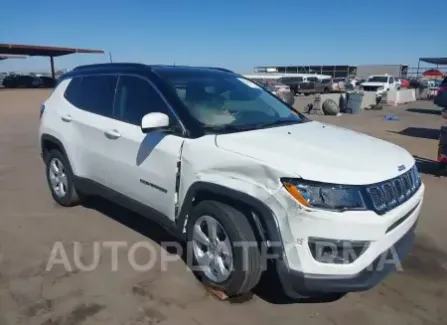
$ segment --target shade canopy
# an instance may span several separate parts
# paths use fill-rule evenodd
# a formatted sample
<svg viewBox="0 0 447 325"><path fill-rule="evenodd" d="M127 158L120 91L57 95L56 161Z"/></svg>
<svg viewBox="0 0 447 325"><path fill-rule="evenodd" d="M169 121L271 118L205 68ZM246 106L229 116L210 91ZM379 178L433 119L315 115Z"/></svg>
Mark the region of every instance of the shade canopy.
<svg viewBox="0 0 447 325"><path fill-rule="evenodd" d="M3 54L17 55L38 56L45 56L54 57L78 53L95 54L93 53L102 54L105 52L102 50L96 50L77 48L56 47L44 46L29 45L13 44L4 44L0 43L0 53Z"/></svg>
<svg viewBox="0 0 447 325"><path fill-rule="evenodd" d="M447 57L441 58L443 57L439 57L437 58L420 58L419 60L426 63L437 65L447 65Z"/></svg>

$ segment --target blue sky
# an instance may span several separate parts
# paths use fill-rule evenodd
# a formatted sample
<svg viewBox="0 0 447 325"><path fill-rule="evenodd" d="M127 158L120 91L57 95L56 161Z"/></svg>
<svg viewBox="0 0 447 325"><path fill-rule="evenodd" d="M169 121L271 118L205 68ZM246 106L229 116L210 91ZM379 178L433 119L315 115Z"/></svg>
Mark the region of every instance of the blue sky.
<svg viewBox="0 0 447 325"><path fill-rule="evenodd" d="M445 31L447 0L433 0L425 2L409 0L340 1L328 0L301 1L229 0L224 1L184 0L160 1L149 0L107 1L97 0L53 1L17 0L1 4L0 43L12 43L91 48L111 51L114 61L154 63L221 66L241 72L251 71L255 65L380 64L391 64L400 63L415 66L419 56L447 56L447 37ZM48 58L33 58L24 60L7 60L0 63L0 71L19 70L49 70ZM56 59L56 68L71 68L75 65L107 61L108 55L72 55Z"/></svg>

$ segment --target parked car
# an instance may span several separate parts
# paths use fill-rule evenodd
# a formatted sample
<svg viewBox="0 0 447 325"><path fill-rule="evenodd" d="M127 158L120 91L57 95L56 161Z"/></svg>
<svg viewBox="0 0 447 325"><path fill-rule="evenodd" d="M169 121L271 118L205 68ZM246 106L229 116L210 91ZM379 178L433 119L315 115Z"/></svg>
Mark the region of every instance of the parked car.
<svg viewBox="0 0 447 325"><path fill-rule="evenodd" d="M435 105L439 106L443 108L447 109L447 77L445 77L440 85L439 85L436 96L435 96L433 101Z"/></svg>
<svg viewBox="0 0 447 325"><path fill-rule="evenodd" d="M311 76L312 77L307 77L307 80L299 85L299 92L305 94L303 95L307 95L315 93L327 93L331 91L332 89L332 83L330 78L327 78L321 79L317 77Z"/></svg>
<svg viewBox="0 0 447 325"><path fill-rule="evenodd" d="M33 76L29 75L9 75L3 79L3 86L6 88L38 88L42 86L43 85L43 81L38 77Z"/></svg>
<svg viewBox="0 0 447 325"><path fill-rule="evenodd" d="M39 77L42 81L41 87L44 88L51 88L55 87L56 83L56 79L52 78L53 77L43 76L39 76L38 79Z"/></svg>
<svg viewBox="0 0 447 325"><path fill-rule="evenodd" d="M396 82L394 77L390 75L373 75L368 78L366 82L363 82L360 86L362 90L367 91L372 91L376 92L376 95L380 97L392 89L399 89L398 85Z"/></svg>
<svg viewBox="0 0 447 325"><path fill-rule="evenodd" d="M345 87L346 81L347 78L339 77L337 78L333 78L332 81L332 91L337 92L343 92L345 91Z"/></svg>
<svg viewBox="0 0 447 325"><path fill-rule="evenodd" d="M275 76L264 76L266 75L260 76L246 75L247 78L271 92L273 94L281 99L289 105L293 105L295 100L294 97L294 93L291 89L289 85L283 83L283 78L281 77L275 78Z"/></svg>
<svg viewBox="0 0 447 325"><path fill-rule="evenodd" d="M115 63L78 67L63 76L55 89L42 106L38 141L45 166L45 173L52 198L61 206L75 206L89 195L102 196L157 222L187 243L193 260L187 263L205 284L230 296L247 293L258 284L267 263L267 256L276 256L274 266L286 294L293 298L367 290L381 282L394 268L389 259L389 249L395 264L407 255L414 237L414 231L422 205L424 190L413 156L403 148L379 139L309 119L243 76L224 69Z"/></svg>
<svg viewBox="0 0 447 325"><path fill-rule="evenodd" d="M300 85L304 80L304 78L300 76L286 76L288 77L283 77L279 79L279 82L289 86L291 90L294 95L298 95L299 93L299 89Z"/></svg>
<svg viewBox="0 0 447 325"><path fill-rule="evenodd" d="M274 94L286 103L291 106L294 104L295 100L295 98L293 92L289 90L290 91L283 91L275 89L273 89L273 94Z"/></svg>

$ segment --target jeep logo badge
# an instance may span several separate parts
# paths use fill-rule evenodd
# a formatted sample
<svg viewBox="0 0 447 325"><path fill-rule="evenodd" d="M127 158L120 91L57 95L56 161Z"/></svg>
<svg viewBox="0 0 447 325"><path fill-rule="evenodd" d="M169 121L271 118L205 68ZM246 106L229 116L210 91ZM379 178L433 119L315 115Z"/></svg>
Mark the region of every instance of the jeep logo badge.
<svg viewBox="0 0 447 325"><path fill-rule="evenodd" d="M402 171L406 169L405 165L399 165L398 167L398 171Z"/></svg>

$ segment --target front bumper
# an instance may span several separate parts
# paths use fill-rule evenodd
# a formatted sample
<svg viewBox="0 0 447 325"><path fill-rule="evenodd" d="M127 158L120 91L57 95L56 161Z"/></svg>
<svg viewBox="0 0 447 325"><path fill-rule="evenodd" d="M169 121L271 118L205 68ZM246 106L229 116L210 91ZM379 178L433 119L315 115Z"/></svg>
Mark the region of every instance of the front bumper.
<svg viewBox="0 0 447 325"><path fill-rule="evenodd" d="M422 205L424 189L423 183L418 191L406 202L387 213L380 216L371 211L365 211L336 213L302 209L290 195L279 192L267 202L278 220L278 225L283 247L282 257L276 260L278 274L285 292L292 297L299 297L308 292L317 293L365 291L373 287L377 284L398 266L408 253L414 237L414 231ZM368 242L368 246L356 259L345 264L327 263L315 258L309 244L312 237L343 241L363 241ZM394 265L388 260L384 261L384 254L390 254Z"/></svg>
<svg viewBox="0 0 447 325"><path fill-rule="evenodd" d="M325 293L341 293L365 291L371 289L379 283L388 275L392 272L400 270L400 263L391 263L391 261L402 261L408 254L413 242L415 236L414 231L416 222L405 235L391 248L381 254L367 267L357 274L350 276L324 275L312 275L289 269L283 261L278 261L277 266L277 270L284 292L290 297L295 298L299 298L305 295L309 295Z"/></svg>

